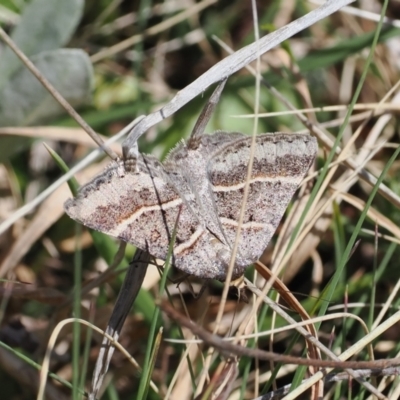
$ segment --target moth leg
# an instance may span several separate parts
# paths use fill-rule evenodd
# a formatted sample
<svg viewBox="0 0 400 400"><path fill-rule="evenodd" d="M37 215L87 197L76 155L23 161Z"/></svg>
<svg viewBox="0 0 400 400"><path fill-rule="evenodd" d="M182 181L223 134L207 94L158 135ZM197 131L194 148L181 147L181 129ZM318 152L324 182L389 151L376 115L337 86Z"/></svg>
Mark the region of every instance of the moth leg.
<svg viewBox="0 0 400 400"><path fill-rule="evenodd" d="M199 292L196 294L197 293L192 292L194 299L196 299L196 300L200 298L208 287L210 286L210 281L208 280L207 280L203 281L203 282ZM189 283L190 285L190 282Z"/></svg>
<svg viewBox="0 0 400 400"><path fill-rule="evenodd" d="M195 141L197 137L201 136L204 132L205 128L208 123L215 108L219 101L222 92L226 82L227 78L222 81L219 84L216 88L208 101L204 107L193 129L187 144L189 148L192 148L191 144Z"/></svg>
<svg viewBox="0 0 400 400"><path fill-rule="evenodd" d="M203 279L202 285L198 293L196 293L189 279L192 275L191 275L187 273L183 273L182 275L176 278L167 278L171 283L176 284L177 289L184 281L187 285L188 290L195 300L199 299L201 297L205 290L210 284L211 280L207 279Z"/></svg>
<svg viewBox="0 0 400 400"><path fill-rule="evenodd" d="M247 286L243 284L243 276L241 277L235 281L230 283L229 289L228 293L234 297L237 298L238 302L249 304L250 302L251 291L247 288Z"/></svg>
<svg viewBox="0 0 400 400"><path fill-rule="evenodd" d="M189 291L192 295L195 300L199 300L205 291L210 285L210 281L208 280L204 280L198 293L196 293L189 279L189 275L186 280L186 282L188 286ZM177 286L178 286L181 284L179 283Z"/></svg>

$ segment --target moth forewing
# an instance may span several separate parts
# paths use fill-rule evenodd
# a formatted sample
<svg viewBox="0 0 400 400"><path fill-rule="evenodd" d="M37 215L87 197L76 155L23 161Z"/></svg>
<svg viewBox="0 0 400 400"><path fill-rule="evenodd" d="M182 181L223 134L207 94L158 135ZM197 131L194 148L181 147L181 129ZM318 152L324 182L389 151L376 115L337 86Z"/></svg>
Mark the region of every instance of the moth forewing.
<svg viewBox="0 0 400 400"><path fill-rule="evenodd" d="M257 137L245 214L242 225L236 265L242 267L242 272L247 265L257 260L273 235L292 197L315 157L317 146L316 140L308 135L288 134L264 134ZM232 248L236 235L247 175L247 167L250 156L251 137L246 137L233 142L231 146L216 154L212 160L210 177L218 210L218 214L225 232L229 239L229 244Z"/></svg>
<svg viewBox="0 0 400 400"><path fill-rule="evenodd" d="M236 234L250 154L251 138L239 133L215 132L214 134L196 136L196 144L188 147L183 144L171 152L164 165L151 156L139 155L136 168L126 170L124 175L117 172L122 167L114 162L102 173L81 188L77 197L66 202L65 209L69 216L89 227L131 243L158 258L165 259L177 217L180 211L173 254L173 261L176 267L190 274L204 278L225 279ZM308 135L276 133L257 136L245 216L241 229L242 233L233 275L238 277L249 264L257 260L275 232L289 202L315 157L317 146L316 139Z"/></svg>

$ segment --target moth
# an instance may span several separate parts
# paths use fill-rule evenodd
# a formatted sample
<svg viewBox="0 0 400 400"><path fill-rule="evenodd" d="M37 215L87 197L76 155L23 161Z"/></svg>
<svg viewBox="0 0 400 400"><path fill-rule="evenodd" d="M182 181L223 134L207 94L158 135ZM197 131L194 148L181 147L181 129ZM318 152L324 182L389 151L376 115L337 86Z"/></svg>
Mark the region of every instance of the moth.
<svg viewBox="0 0 400 400"><path fill-rule="evenodd" d="M256 136L254 151L251 156L251 144L252 138L241 133L218 131L211 134L204 134L204 118L208 121L210 109L204 110L188 141L179 143L169 154L163 163L150 155L139 154L133 162L112 162L103 172L81 188L76 198L67 200L65 210L70 217L88 227L133 244L157 258L165 259L176 227L173 249L172 262L178 269L201 278L225 280L233 249L242 205L250 156L254 157L243 223L240 227L239 245L234 265L233 277L239 277L247 267L258 259L271 239L292 197L315 159L317 148L317 140L309 135L284 133L267 133Z"/></svg>

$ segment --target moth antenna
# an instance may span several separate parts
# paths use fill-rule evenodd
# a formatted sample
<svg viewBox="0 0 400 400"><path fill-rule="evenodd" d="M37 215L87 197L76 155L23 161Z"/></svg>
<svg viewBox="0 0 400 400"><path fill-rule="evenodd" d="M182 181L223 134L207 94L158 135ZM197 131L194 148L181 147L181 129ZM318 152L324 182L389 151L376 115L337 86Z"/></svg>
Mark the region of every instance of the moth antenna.
<svg viewBox="0 0 400 400"><path fill-rule="evenodd" d="M218 104L220 97L225 85L227 78L226 78L217 86L210 98L204 107L193 129L188 142L188 147L191 148L191 146L199 136L203 134L206 127L217 104Z"/></svg>

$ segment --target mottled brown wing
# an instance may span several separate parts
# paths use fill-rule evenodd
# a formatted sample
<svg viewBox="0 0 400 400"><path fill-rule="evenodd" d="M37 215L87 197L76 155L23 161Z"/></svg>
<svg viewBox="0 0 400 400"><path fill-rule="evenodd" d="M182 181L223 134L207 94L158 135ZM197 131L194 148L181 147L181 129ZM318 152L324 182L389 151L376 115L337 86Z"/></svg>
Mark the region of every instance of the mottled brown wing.
<svg viewBox="0 0 400 400"><path fill-rule="evenodd" d="M271 239L291 199L315 158L317 150L317 143L316 139L308 135L275 133L277 134L265 134L257 136L249 192L239 245L239 252L236 262L237 269L244 268L258 259ZM208 170L219 218L230 246L234 244L242 202L250 153L251 137L235 139L229 146L225 145L213 155L208 164Z"/></svg>
<svg viewBox="0 0 400 400"><path fill-rule="evenodd" d="M174 185L170 182L162 164L154 158L149 156L139 156L137 171L125 171L122 175L123 167L114 163L110 164L106 170L80 189L77 198L67 200L65 204L65 210L70 217L93 229L107 234L133 244L143 250L158 258L166 259L175 224L179 215L179 220L174 248L173 263L182 270L188 273L209 278L219 277L219 270L214 261L216 257L215 250L209 243L208 232L188 208L187 203L192 201L189 193L184 202Z"/></svg>

